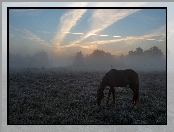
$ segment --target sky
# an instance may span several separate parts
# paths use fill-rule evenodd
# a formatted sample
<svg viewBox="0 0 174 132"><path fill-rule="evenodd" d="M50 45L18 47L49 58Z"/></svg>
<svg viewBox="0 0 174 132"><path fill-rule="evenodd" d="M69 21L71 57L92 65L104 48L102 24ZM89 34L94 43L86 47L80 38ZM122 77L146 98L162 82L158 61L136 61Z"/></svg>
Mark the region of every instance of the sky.
<svg viewBox="0 0 174 132"><path fill-rule="evenodd" d="M54 57L67 56L74 56L76 52L80 51L84 54L88 54L92 53L94 49L100 49L113 54L118 55L122 54L126 55L129 50L136 50L137 47L141 47L145 50L149 49L152 46L157 45L162 51L165 56L165 47L166 45L162 39L165 40L162 36L164 32L164 19L160 22L160 15L155 12L151 14L149 10L145 11L141 10L133 12L122 18L111 24L99 31L90 36L86 38L83 36L94 28L95 28L95 24L93 24L97 18L92 18L92 11L87 11L79 16L80 17L75 23L69 30L70 33L62 34L63 38L60 44L59 43L60 39L56 42L57 35L60 31L64 23L60 24L60 18L71 10L66 10L55 13L51 15L47 15L52 12L51 11L44 14L45 10L40 10L40 12L37 10L23 10L11 11L11 22L7 23L7 7L167 7L167 49L170 53L172 63L174 59L174 44L173 46L174 38L174 16L173 18L174 7L173 9L174 3L172 2L2 2L2 68L6 70L7 64L7 24L11 27L9 28L10 48L10 52L15 54L18 53L23 55L28 54L32 55L37 52L46 51L50 55L54 54ZM160 33L161 31L161 38L160 42L156 40L160 38L155 37L155 32ZM123 21L129 19L127 18L134 18L129 21ZM72 34L74 33L84 33L82 34ZM140 34L136 33L139 29ZM17 19L20 17L26 19ZM140 39L131 39L138 37ZM101 35L109 35L107 36L99 36ZM120 37L112 37L115 35ZM89 24L84 26L85 25L81 23ZM81 41L80 44L76 42ZM141 24L145 22L145 25ZM40 20L42 17L43 21ZM50 20L45 18L50 18ZM133 21L139 19L135 22ZM21 20L19 24L17 23ZM152 26L155 25L155 28ZM79 30L76 28L79 27ZM141 23L137 22L141 21Z"/></svg>
<svg viewBox="0 0 174 132"><path fill-rule="evenodd" d="M135 50L139 47L143 48L143 50L147 50L154 46L159 47L165 56L166 54L166 10L164 9L107 9L41 9L29 9L9 9L9 52L13 54L18 54L25 55L27 54L32 55L37 52L44 51L50 54L54 54L58 56L75 56L76 52L82 51L83 54L90 54L96 49L103 50L112 54L118 56L122 54L127 55L130 50ZM83 3L82 5L86 6L88 3Z"/></svg>

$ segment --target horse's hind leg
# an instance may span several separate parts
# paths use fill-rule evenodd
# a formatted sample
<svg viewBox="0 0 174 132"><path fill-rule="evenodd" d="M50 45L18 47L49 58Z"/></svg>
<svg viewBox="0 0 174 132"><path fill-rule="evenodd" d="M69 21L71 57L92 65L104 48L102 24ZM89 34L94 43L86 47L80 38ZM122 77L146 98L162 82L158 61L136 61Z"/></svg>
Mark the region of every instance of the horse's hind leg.
<svg viewBox="0 0 174 132"><path fill-rule="evenodd" d="M136 86L134 86L132 90L133 92L133 96L132 103L136 105L137 104L139 103L139 94L138 90Z"/></svg>
<svg viewBox="0 0 174 132"><path fill-rule="evenodd" d="M132 104L135 104L136 92L134 88L136 86L132 85L129 85L133 92Z"/></svg>
<svg viewBox="0 0 174 132"><path fill-rule="evenodd" d="M133 95L132 104L135 104L135 97L136 97L134 92Z"/></svg>

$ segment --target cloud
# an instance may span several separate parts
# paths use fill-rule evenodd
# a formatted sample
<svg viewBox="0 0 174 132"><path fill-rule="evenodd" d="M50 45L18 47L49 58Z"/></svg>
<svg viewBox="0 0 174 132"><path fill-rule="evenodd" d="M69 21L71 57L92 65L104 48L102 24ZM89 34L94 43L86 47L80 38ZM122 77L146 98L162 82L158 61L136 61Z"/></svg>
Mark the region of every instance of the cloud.
<svg viewBox="0 0 174 132"><path fill-rule="evenodd" d="M14 30L19 31L17 32L21 32L22 31L18 29L13 27L13 26L10 25L8 26Z"/></svg>
<svg viewBox="0 0 174 132"><path fill-rule="evenodd" d="M45 34L54 33L54 32L42 31L37 31Z"/></svg>
<svg viewBox="0 0 174 132"><path fill-rule="evenodd" d="M28 39L35 42L42 44L46 46L50 46L48 47L52 46L52 45L46 42L42 39L32 33L26 29L22 28L24 29L20 30L16 28L12 27L14 26L9 25L9 27L18 32L20 35L21 36L24 38ZM9 38L10 37L11 38L15 36L11 34L10 34Z"/></svg>
<svg viewBox="0 0 174 132"><path fill-rule="evenodd" d="M129 15L134 13L138 11L140 9L124 9L126 10L120 9L122 10L116 9L111 9L113 10L107 9L98 9L97 11L96 9L92 15L92 16L89 20L91 23L91 27L89 31L85 34L83 35L78 39L73 42L74 43L80 43L91 35L92 34L90 33L95 34L100 31L101 31L106 28L108 27L119 20L120 20L128 16Z"/></svg>
<svg viewBox="0 0 174 132"><path fill-rule="evenodd" d="M46 46L50 46L48 47L52 46L50 44L46 42L42 39L30 32L26 29L23 29L22 33L23 32L24 33L23 37L32 41L42 44Z"/></svg>
<svg viewBox="0 0 174 132"><path fill-rule="evenodd" d="M123 41L123 37L122 39L119 39L107 40L95 41L82 43L81 45L96 45L109 44L111 43ZM79 44L79 46L80 46L80 45Z"/></svg>
<svg viewBox="0 0 174 132"><path fill-rule="evenodd" d="M159 42L164 42L164 40L156 40Z"/></svg>
<svg viewBox="0 0 174 132"><path fill-rule="evenodd" d="M135 43L136 42L145 41L145 40L162 42L165 41L160 38L160 39L153 38L156 37L160 37L160 36L164 37L166 36L165 32L166 26L164 26L166 25L162 26L157 29L153 30L150 32L144 35L140 36L126 36L128 37L115 36L116 39L107 40L103 40L99 41L99 40L89 42L79 43L72 43L68 45L64 46L62 46L63 48L72 47L78 46L83 48L92 49L92 48L94 49L98 47L98 45L101 45L114 43L121 42L121 41L126 43L130 45Z"/></svg>
<svg viewBox="0 0 174 132"><path fill-rule="evenodd" d="M148 40L157 40L155 39L145 39Z"/></svg>
<svg viewBox="0 0 174 132"><path fill-rule="evenodd" d="M82 35L84 33L71 33L73 34Z"/></svg>
<svg viewBox="0 0 174 132"><path fill-rule="evenodd" d="M83 45L79 47L82 47L80 48L91 49L96 49L97 47L97 45Z"/></svg>
<svg viewBox="0 0 174 132"><path fill-rule="evenodd" d="M73 26L75 26L77 22L83 15L87 10L85 9L74 9L76 10L72 10L63 15L60 19L60 29L57 33L53 40L52 39L52 43L57 47L55 48L58 48L59 50L61 43L62 42L66 35L67 34L65 32L69 33L69 32Z"/></svg>
<svg viewBox="0 0 174 132"><path fill-rule="evenodd" d="M91 33L87 34L90 36L94 36L98 34Z"/></svg>
<svg viewBox="0 0 174 132"><path fill-rule="evenodd" d="M143 40L145 38L141 37L135 37L135 39L139 40Z"/></svg>
<svg viewBox="0 0 174 132"><path fill-rule="evenodd" d="M166 39L166 25L164 25L162 26L157 29L151 31L145 35L141 36L145 39L148 40L155 40L159 42L165 41L164 40L165 37ZM155 38L157 37L160 37L160 39Z"/></svg>
<svg viewBox="0 0 174 132"><path fill-rule="evenodd" d="M66 33L66 34L71 32L64 32L62 33Z"/></svg>

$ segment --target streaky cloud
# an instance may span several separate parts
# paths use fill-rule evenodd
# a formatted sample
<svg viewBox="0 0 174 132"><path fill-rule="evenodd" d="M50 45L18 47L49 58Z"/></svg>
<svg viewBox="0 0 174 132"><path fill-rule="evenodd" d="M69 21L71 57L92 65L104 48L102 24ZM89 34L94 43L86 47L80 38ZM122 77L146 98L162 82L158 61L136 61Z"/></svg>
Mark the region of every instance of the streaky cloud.
<svg viewBox="0 0 174 132"><path fill-rule="evenodd" d="M73 34L82 35L84 33L71 33Z"/></svg>
<svg viewBox="0 0 174 132"><path fill-rule="evenodd" d="M76 25L77 22L83 15L87 10L85 9L77 9L79 10L73 9L75 10L72 10L61 16L60 21L60 29L56 34L52 41L53 45L58 49L60 49L61 43L65 37L67 33L70 33L71 28Z"/></svg>
<svg viewBox="0 0 174 132"><path fill-rule="evenodd" d="M158 28L159 29L151 30L150 32L143 36L142 37L146 39L152 39L150 38L155 37L159 36L160 37L161 35L161 39L164 38L166 38L166 25L164 25Z"/></svg>
<svg viewBox="0 0 174 132"><path fill-rule="evenodd" d="M20 31L24 33L23 38L29 39L30 40L44 45L47 46L51 47L51 45L50 44L46 42L42 39L32 33L26 29L23 29L23 31Z"/></svg>
<svg viewBox="0 0 174 132"><path fill-rule="evenodd" d="M22 31L18 29L13 27L13 26L10 25L8 26L14 30L19 31L17 32L21 32Z"/></svg>
<svg viewBox="0 0 174 132"><path fill-rule="evenodd" d="M163 42L165 40L156 40L159 42Z"/></svg>
<svg viewBox="0 0 174 132"><path fill-rule="evenodd" d="M63 32L63 33L67 34L71 32Z"/></svg>
<svg viewBox="0 0 174 132"><path fill-rule="evenodd" d="M24 28L20 29L22 30L12 27L14 26L9 25L9 27L18 32L20 36L21 36L26 39L28 39L32 41L36 42L40 44L42 44L49 47L52 47L52 45L46 42L42 39L37 36L26 29Z"/></svg>
<svg viewBox="0 0 174 132"><path fill-rule="evenodd" d="M79 47L82 47L80 48L91 49L96 49L97 47L97 45L83 45Z"/></svg>
<svg viewBox="0 0 174 132"><path fill-rule="evenodd" d="M148 40L157 40L155 39L145 39Z"/></svg>
<svg viewBox="0 0 174 132"><path fill-rule="evenodd" d="M98 34L91 33L87 34L90 36L96 35Z"/></svg>
<svg viewBox="0 0 174 132"><path fill-rule="evenodd" d="M113 43L122 42L120 41L124 42L129 45L134 44L136 42L138 42L148 40L152 40L156 41L155 40L159 42L163 42L165 40L159 39L158 40L152 37L162 36L165 36L165 27L167 26L162 26L157 29L153 30L150 32L144 35L140 36L129 36L125 37L117 36L119 38L115 39L107 40L103 40L99 41L99 40L89 42L79 43L72 43L68 45L62 47L65 47L63 48L78 46L83 48L87 48L91 49L93 48L97 48L98 45L101 45Z"/></svg>
<svg viewBox="0 0 174 132"><path fill-rule="evenodd" d="M138 9L124 9L126 10L122 9L121 10L117 9L111 9L113 10L107 9L103 10L101 9L97 9L99 10L95 10L94 13L93 13L91 18L89 19L91 23L91 27L89 31L85 34L83 35L78 39L73 42L74 43L80 43L84 40L89 37L91 33L96 34L98 32L103 30L111 25L116 22L136 12L140 10Z"/></svg>

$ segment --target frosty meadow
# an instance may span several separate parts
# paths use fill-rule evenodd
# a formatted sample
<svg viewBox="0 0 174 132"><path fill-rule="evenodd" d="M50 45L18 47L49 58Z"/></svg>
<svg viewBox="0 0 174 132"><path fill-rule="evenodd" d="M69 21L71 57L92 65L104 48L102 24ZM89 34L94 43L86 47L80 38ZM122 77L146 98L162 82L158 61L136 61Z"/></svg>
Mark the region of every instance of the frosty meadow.
<svg viewBox="0 0 174 132"><path fill-rule="evenodd" d="M102 99L100 107L97 105L96 98L97 89L103 77L105 76L106 72L98 71L82 71L72 70L64 68L65 69L52 68L54 69L34 69L19 71L10 71L9 78L9 104L8 123L11 124L166 124L167 113L166 94L166 72L159 71L155 72L138 72L139 78L139 93L141 100L138 105L132 105L132 97L133 93L130 88L121 88L119 87L115 88L115 104L110 104L106 105L107 98ZM107 86L103 92L104 95L108 95L109 91Z"/></svg>

